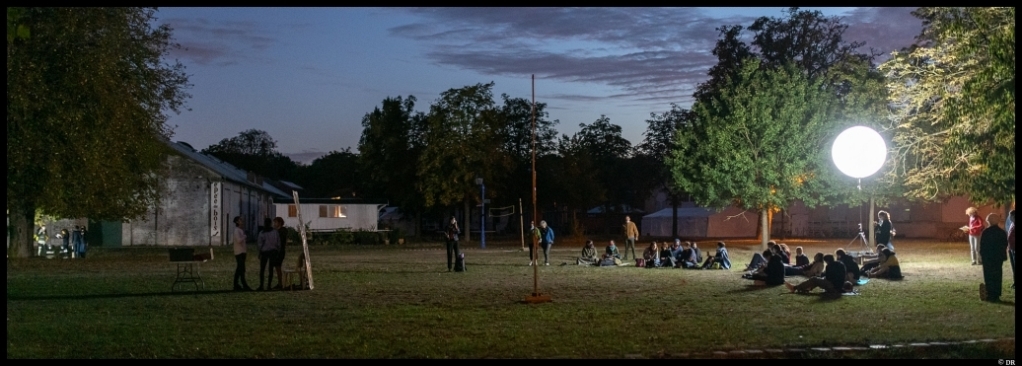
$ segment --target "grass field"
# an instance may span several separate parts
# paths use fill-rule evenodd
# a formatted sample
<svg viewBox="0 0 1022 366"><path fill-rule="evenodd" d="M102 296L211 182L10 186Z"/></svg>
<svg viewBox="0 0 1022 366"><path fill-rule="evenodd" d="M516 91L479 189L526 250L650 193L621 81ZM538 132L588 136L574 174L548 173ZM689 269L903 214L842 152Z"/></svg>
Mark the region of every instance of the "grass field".
<svg viewBox="0 0 1022 366"><path fill-rule="evenodd" d="M980 266L970 266L967 244L902 240L896 243L905 279L894 282L876 279L859 288L860 294L831 299L818 296L789 294L785 287L757 288L739 276L757 246L750 242L728 242L736 271L581 267L572 265L580 247L556 245L551 255L551 266L539 268L540 291L553 297L553 303L530 305L519 303L533 290L533 271L517 243L494 243L482 251L476 243L465 243L468 273L447 273L445 253L440 244L376 247L310 247L316 289L311 291L230 292L235 262L229 248L217 248L216 259L201 266L206 290L170 292L176 268L168 261L166 248L94 249L85 260L10 259L7 265L7 358L582 358L665 357L687 353L692 357L739 349L798 348L1015 338L1015 308L1010 265L1005 261L1004 304L979 302ZM1015 359L1013 343L859 353L847 357L975 357ZM817 252L831 253L848 241L792 241L787 244L804 246L810 257ZM249 256L247 278L254 288L258 283L258 260ZM300 246L289 250L286 266L293 266Z"/></svg>

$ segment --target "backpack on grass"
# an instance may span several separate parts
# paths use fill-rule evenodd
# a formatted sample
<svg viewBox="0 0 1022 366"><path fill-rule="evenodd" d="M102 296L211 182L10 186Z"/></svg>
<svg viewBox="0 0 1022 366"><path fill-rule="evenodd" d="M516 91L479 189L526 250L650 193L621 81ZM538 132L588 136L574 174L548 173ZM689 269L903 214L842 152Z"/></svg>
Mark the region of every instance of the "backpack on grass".
<svg viewBox="0 0 1022 366"><path fill-rule="evenodd" d="M466 270L464 255L464 253L459 253L455 261L454 270L456 272L465 272Z"/></svg>

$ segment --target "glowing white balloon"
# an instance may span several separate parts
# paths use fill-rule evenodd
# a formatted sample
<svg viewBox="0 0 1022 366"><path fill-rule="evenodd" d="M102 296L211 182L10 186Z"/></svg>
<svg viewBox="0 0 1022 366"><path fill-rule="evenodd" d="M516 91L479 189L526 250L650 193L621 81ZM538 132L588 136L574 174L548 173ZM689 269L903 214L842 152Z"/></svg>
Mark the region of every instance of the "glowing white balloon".
<svg viewBox="0 0 1022 366"><path fill-rule="evenodd" d="M887 153L886 143L879 133L870 128L863 126L855 126L844 131L837 136L832 148L832 157L837 167L845 174L854 178L865 178L877 172L883 165L886 159Z"/></svg>

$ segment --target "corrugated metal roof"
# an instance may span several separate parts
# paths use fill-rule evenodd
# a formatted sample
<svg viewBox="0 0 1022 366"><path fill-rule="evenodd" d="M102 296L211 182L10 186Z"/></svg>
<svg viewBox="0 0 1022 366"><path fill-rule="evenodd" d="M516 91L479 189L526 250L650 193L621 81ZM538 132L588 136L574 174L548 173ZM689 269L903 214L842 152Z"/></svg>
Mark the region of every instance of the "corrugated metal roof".
<svg viewBox="0 0 1022 366"><path fill-rule="evenodd" d="M273 186L264 180L261 185L248 181L249 173L230 164L222 161L216 158L197 151L189 144L182 142L175 143L169 140L164 140L165 143L175 151L197 162L218 174L227 180L263 190L273 195L284 197L292 196Z"/></svg>

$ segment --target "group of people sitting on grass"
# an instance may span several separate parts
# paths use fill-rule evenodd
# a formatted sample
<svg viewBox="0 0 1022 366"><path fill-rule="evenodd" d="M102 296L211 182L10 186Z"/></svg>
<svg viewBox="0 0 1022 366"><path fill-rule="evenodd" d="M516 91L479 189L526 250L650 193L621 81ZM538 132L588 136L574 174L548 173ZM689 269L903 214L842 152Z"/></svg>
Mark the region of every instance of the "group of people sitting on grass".
<svg viewBox="0 0 1022 366"><path fill-rule="evenodd" d="M815 254L813 261L809 260L800 246L795 249L795 265L790 264L790 254L787 245L770 241L766 252L754 254L753 258L742 277L767 286L787 285L792 291L807 292L817 287L823 288L827 292L852 292L854 286L861 283L861 277L898 279L902 277L897 255L883 245L877 245L877 258L866 262L860 267L853 257L840 248L833 255ZM785 276L806 276L808 280L796 286L786 282Z"/></svg>
<svg viewBox="0 0 1022 366"><path fill-rule="evenodd" d="M652 268L670 268L703 269L715 268L722 269L730 269L731 264L724 242L718 242L715 254L707 256L704 261L702 253L695 242L682 242L676 238L673 244L668 245L665 241L661 247L655 240L643 253L642 258L637 258L635 265L639 267ZM589 239L582 251L582 255L577 259L576 264L581 265L614 266L630 265L621 260L620 254L613 240L610 241L602 256L598 256L593 241Z"/></svg>

